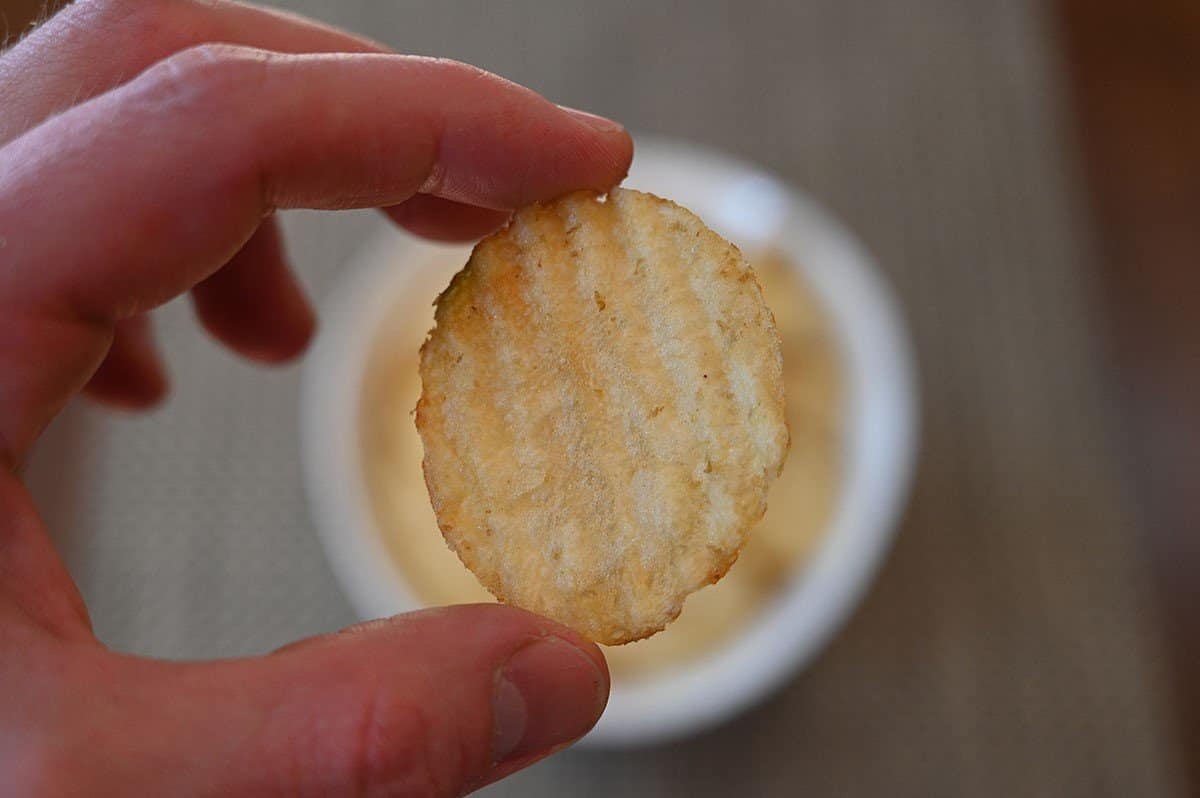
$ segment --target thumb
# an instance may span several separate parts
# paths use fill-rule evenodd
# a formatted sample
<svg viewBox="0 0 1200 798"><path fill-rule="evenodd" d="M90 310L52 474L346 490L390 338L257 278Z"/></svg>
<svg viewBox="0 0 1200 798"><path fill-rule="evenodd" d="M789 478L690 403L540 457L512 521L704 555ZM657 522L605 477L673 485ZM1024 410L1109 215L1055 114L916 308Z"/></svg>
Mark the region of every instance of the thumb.
<svg viewBox="0 0 1200 798"><path fill-rule="evenodd" d="M605 705L609 685L607 669L599 650L564 628L530 613L498 605L471 605L418 612L298 643L262 658L203 664L174 664L122 657L120 666L110 670L111 722L124 731L118 750L105 752L106 779L117 779L129 794L252 796L277 795L366 795L457 796L523 767L572 742L591 728ZM95 736L85 742L97 756ZM87 701L98 707L94 690Z"/></svg>

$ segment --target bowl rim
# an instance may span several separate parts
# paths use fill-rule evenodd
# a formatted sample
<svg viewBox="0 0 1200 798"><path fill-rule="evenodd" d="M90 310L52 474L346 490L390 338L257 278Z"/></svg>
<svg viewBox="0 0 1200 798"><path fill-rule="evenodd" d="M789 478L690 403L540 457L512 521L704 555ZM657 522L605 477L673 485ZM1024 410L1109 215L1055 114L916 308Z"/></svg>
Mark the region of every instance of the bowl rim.
<svg viewBox="0 0 1200 798"><path fill-rule="evenodd" d="M809 662L826 646L864 597L891 544L911 485L918 440L916 364L895 297L867 252L849 232L807 196L741 160L693 144L643 135L635 137L637 158L625 185L661 193L698 213L709 224L739 244L774 243L803 276L825 308L841 358L847 395L843 478L834 516L814 554L746 628L719 650L669 673L629 682L614 681L608 709L581 745L599 747L643 745L685 736L717 724L763 700ZM306 490L320 540L336 579L363 618L384 616L422 607L377 532L368 501L359 446L360 389L379 321L394 305L397 293L426 259L468 252L470 247L422 242L381 223L381 228L350 260L344 278L321 304L323 328L303 368L301 387L301 450Z"/></svg>

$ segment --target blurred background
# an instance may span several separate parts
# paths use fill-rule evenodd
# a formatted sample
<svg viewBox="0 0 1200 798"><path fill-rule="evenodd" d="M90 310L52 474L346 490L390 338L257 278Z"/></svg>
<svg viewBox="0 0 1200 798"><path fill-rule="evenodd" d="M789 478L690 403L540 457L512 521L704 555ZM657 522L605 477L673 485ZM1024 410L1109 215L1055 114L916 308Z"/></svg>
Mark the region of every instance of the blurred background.
<svg viewBox="0 0 1200 798"><path fill-rule="evenodd" d="M897 544L863 607L814 665L756 711L701 737L630 753L567 752L487 791L488 795L1184 796L1193 793L1200 745L1199 505L1191 488L1200 447L1200 7L1193 0L1012 2L965 0L746 2L392 2L299 0L277 4L366 34L402 51L463 59L530 86L556 101L610 115L634 129L690 139L750 159L813 195L861 237L893 284L910 323L922 372L923 442L917 484ZM355 621L319 550L300 484L296 367L263 372L237 361L202 335L177 303L158 315L175 391L167 406L145 418L113 417L84 406L69 408L39 449L28 474L105 641L117 648L168 658L251 654ZM368 213L296 213L284 218L293 260L318 302L375 219ZM19 33L43 3L0 1L10 33Z"/></svg>

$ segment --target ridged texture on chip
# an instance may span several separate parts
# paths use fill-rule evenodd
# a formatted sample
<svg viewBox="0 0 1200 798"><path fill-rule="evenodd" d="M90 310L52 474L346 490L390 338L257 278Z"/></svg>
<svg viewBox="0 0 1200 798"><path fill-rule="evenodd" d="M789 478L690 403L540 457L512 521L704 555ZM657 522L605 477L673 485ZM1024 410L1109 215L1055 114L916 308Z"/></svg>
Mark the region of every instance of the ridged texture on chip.
<svg viewBox="0 0 1200 798"><path fill-rule="evenodd" d="M422 393L416 420L425 450L424 472L438 523L450 547L498 599L556 619L598 643L617 644L649 636L676 618L687 595L719 579L734 562L749 530L765 511L768 486L781 469L788 445L779 338L754 274L738 250L685 209L646 193L617 189L604 198L584 192L520 210L509 226L481 242L437 302L436 325L421 352Z"/></svg>

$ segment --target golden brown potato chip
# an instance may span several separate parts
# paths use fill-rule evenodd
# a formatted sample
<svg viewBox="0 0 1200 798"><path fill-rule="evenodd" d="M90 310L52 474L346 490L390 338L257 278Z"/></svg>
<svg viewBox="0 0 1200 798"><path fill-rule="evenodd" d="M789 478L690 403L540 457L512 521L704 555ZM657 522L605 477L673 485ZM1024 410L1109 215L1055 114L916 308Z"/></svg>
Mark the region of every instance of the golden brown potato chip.
<svg viewBox="0 0 1200 798"><path fill-rule="evenodd" d="M657 632L678 615L686 596L726 574L751 528L764 514L768 487L781 470L788 446L779 337L755 276L738 250L685 209L646 193L617 189L605 198L582 192L519 211L509 226L481 242L437 302L434 329L421 351L422 396L417 409L426 481L440 528L451 548L498 599L556 619L595 641L610 644L633 641Z"/></svg>

